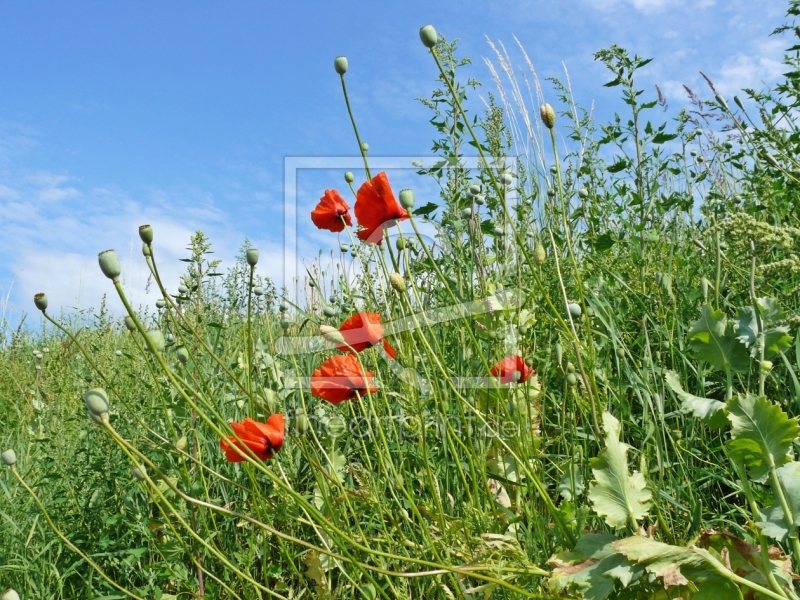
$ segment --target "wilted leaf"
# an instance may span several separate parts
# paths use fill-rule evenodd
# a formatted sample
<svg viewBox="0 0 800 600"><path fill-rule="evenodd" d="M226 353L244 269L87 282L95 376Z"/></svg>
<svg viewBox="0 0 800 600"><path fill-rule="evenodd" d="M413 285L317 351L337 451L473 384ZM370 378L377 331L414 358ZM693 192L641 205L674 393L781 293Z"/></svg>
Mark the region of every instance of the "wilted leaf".
<svg viewBox="0 0 800 600"><path fill-rule="evenodd" d="M618 529L629 525L635 530L638 520L647 514L650 507L651 493L647 486L644 476L640 473L628 474L627 459L629 446L619 441L620 429L619 421L606 411L603 415L603 427L606 432L605 449L589 462L596 481L591 484L588 497L596 513L604 517L607 524Z"/></svg>
<svg viewBox="0 0 800 600"><path fill-rule="evenodd" d="M744 463L749 469L749 476L756 481L764 480L768 474L770 465L781 466L787 463L791 458L789 454L794 440L800 432L796 418L790 419L780 406L772 404L765 397L757 398L749 394L732 399L728 403L728 418L732 425L731 433L732 439L727 443L731 458Z"/></svg>
<svg viewBox="0 0 800 600"><path fill-rule="evenodd" d="M669 371L665 375L665 381L681 401L681 410L691 413L696 417L701 419L708 423L709 427L720 428L727 424L726 404L720 401L693 395L683 390L679 380L679 376L675 372Z"/></svg>
<svg viewBox="0 0 800 600"><path fill-rule="evenodd" d="M688 335L690 344L698 359L706 360L714 369L719 370L729 369L736 372L747 372L750 367L750 360L746 348L736 336L733 325L728 323L725 314L721 311L716 311L708 305L704 305L701 316L693 325Z"/></svg>

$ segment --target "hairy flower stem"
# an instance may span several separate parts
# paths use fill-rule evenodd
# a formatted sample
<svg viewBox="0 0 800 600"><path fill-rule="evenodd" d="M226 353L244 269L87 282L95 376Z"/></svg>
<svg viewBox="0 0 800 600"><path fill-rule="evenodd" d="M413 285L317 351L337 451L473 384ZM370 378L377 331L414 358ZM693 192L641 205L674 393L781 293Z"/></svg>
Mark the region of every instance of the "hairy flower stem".
<svg viewBox="0 0 800 600"><path fill-rule="evenodd" d="M247 384L247 390L249 401L249 415L251 418L255 416L255 407L253 394L252 377L252 364L253 360L252 353L252 304L253 288L254 272L255 266L250 266L248 291L247 314L246 337L246 358L247 364L246 368Z"/></svg>
<svg viewBox="0 0 800 600"><path fill-rule="evenodd" d="M363 147L351 107L347 91L344 73L341 76L341 81L343 93L347 108L358 144L359 150L362 156L368 181L372 179L370 170L368 165L367 154Z"/></svg>

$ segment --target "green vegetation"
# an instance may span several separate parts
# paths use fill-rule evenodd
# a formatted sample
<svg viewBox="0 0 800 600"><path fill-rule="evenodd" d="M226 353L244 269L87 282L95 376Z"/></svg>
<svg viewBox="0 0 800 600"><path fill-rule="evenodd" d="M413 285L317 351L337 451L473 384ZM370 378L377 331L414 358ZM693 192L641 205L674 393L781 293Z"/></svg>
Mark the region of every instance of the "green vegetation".
<svg viewBox="0 0 800 600"><path fill-rule="evenodd" d="M771 90L726 100L709 84L709 99L690 91L692 109L664 117L661 98L637 87L638 72L650 62L615 46L596 53L622 97L618 116L598 128L588 112L573 104L568 85L551 78L554 102L526 108L517 80L502 81L483 115L474 117L463 108L477 81L460 82L458 47L426 26L419 35L435 60L439 87L423 102L433 113L435 164L416 167L441 188L439 202L416 206L406 190L393 205L374 190L385 180L378 173L357 195L355 218L378 236L361 242L334 196L321 210L317 227L344 232L341 256L310 267L301 298L277 290L258 274L258 253L245 242L234 267L222 274L202 231L192 237L181 287L167 293L157 272L158 228L140 227L144 255L162 295L157 312L112 319L106 310L55 319L40 295L43 329L11 331L0 361L0 448L6 468L0 471L0 589L14 588L22 598L552 598L797 598L800 567L800 426L800 128L800 45L788 50L786 79ZM114 253L103 252L99 265L127 306ZM485 168L464 168L465 158L478 153ZM436 243L418 233L423 222L437 230ZM334 62L345 92L347 60ZM241 424L248 416L264 426L247 432ZM514 72L499 52L497 73ZM355 316L359 340L342 324ZM800 16L800 1L793 0L788 18ZM793 22L778 31L800 36ZM355 134L368 170L368 151Z"/></svg>

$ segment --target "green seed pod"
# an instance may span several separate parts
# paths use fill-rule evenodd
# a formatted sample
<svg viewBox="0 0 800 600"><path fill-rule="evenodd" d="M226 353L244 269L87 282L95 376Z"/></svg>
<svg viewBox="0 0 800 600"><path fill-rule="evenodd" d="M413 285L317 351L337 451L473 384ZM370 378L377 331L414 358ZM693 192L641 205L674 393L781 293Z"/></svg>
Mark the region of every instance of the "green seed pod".
<svg viewBox="0 0 800 600"><path fill-rule="evenodd" d="M511 172L507 171L500 176L500 179L502 184L507 186L512 184L513 182L513 175Z"/></svg>
<svg viewBox="0 0 800 600"><path fill-rule="evenodd" d="M566 377L566 379L567 383L571 386L575 386L577 383L577 376L573 373L569 373Z"/></svg>
<svg viewBox="0 0 800 600"><path fill-rule="evenodd" d="M405 237L401 235L396 238L395 245L398 250L402 250L406 248L408 244L407 245L407 241Z"/></svg>
<svg viewBox="0 0 800 600"><path fill-rule="evenodd" d="M740 97L737 95L738 96L734 96L734 101L739 108L743 111L745 110L743 103Z"/></svg>
<svg viewBox="0 0 800 600"><path fill-rule="evenodd" d="M166 306L166 301L163 299L158 299L155 303L156 307L159 309L164 309Z"/></svg>
<svg viewBox="0 0 800 600"><path fill-rule="evenodd" d="M142 246L142 252L143 256L148 257L152 255L150 247L148 244L143 243Z"/></svg>
<svg viewBox="0 0 800 600"><path fill-rule="evenodd" d="M284 330L288 330L288 329L290 326L290 322L286 320L282 320L280 323L281 328Z"/></svg>
<svg viewBox="0 0 800 600"><path fill-rule="evenodd" d="M465 208L461 210L461 217L465 220L469 220L472 216L472 210L469 208Z"/></svg>
<svg viewBox="0 0 800 600"><path fill-rule="evenodd" d="M551 175L555 176L558 172L558 166L554 164L553 166L552 164L549 170L550 170Z"/></svg>
<svg viewBox="0 0 800 600"><path fill-rule="evenodd" d="M279 306L279 310L282 312L285 312L289 310L289 306L288 302L284 301L282 301Z"/></svg>
<svg viewBox="0 0 800 600"><path fill-rule="evenodd" d="M478 196L481 192L481 185L476 183L469 185L469 194L473 196Z"/></svg>
<svg viewBox="0 0 800 600"><path fill-rule="evenodd" d="M690 152L690 156L695 157L697 156L697 151L694 149L693 148Z"/></svg>
<svg viewBox="0 0 800 600"><path fill-rule="evenodd" d="M553 107L547 103L544 103L540 109L540 115L541 119L545 126L549 129L553 129L556 121L556 116Z"/></svg>
<svg viewBox="0 0 800 600"><path fill-rule="evenodd" d="M340 250L343 254L344 253L348 252L349 248L350 247L346 244L344 243L340 245Z"/></svg>
<svg viewBox="0 0 800 600"><path fill-rule="evenodd" d="M518 330L520 334L525 335L528 333L529 329L527 325L522 325L518 327Z"/></svg>
<svg viewBox="0 0 800 600"><path fill-rule="evenodd" d="M369 144L366 142L362 142L360 146L362 152L365 154L369 151Z"/></svg>
<svg viewBox="0 0 800 600"><path fill-rule="evenodd" d="M126 316L124 320L125 325L128 330L132 332L136 330L136 326L135 322L130 316Z"/></svg>
<svg viewBox="0 0 800 600"><path fill-rule="evenodd" d="M727 112L731 112L726 101L724 97L720 94L716 94L715 99L718 104Z"/></svg>
<svg viewBox="0 0 800 600"><path fill-rule="evenodd" d="M172 333L168 333L166 336L166 342L170 344L174 343L175 337Z"/></svg>
<svg viewBox="0 0 800 600"><path fill-rule="evenodd" d="M121 350L116 350L115 353L116 356L119 357L123 354Z"/></svg>
<svg viewBox="0 0 800 600"><path fill-rule="evenodd" d="M703 129L701 128L697 128L694 132L697 137L702 136L704 133Z"/></svg>
<svg viewBox="0 0 800 600"><path fill-rule="evenodd" d="M152 329L146 332L146 336L151 345L155 348L156 352L161 353L165 350L165 339L163 334L160 330L156 329Z"/></svg>
<svg viewBox="0 0 800 600"><path fill-rule="evenodd" d="M249 248L246 252L246 258L247 264L251 267L255 267L258 262L259 257L259 253L258 249L254 248Z"/></svg>
<svg viewBox="0 0 800 600"><path fill-rule="evenodd" d="M697 157L697 162L699 163L703 163L705 160L704 155L700 155L698 156Z"/></svg>
<svg viewBox="0 0 800 600"><path fill-rule="evenodd" d="M419 35L420 39L425 47L431 49L437 45L438 39L437 33L432 25L426 25L421 27L419 31Z"/></svg>
<svg viewBox="0 0 800 600"><path fill-rule="evenodd" d="M145 481L146 477L146 469L144 465L140 465L137 467L132 467L132 476L139 481Z"/></svg>
<svg viewBox="0 0 800 600"><path fill-rule="evenodd" d="M575 371L575 365L572 363L568 361L566 365L565 369L567 373L574 373Z"/></svg>
<svg viewBox="0 0 800 600"><path fill-rule="evenodd" d="M671 345L670 341L668 340L663 340L661 343L661 347L666 350L670 349Z"/></svg>
<svg viewBox="0 0 800 600"><path fill-rule="evenodd" d="M18 594L13 588L9 588L3 592L0 596L0 600L21 600Z"/></svg>
<svg viewBox="0 0 800 600"><path fill-rule="evenodd" d="M764 152L764 159L772 166L776 168L779 168L779 164L775 157L770 153L766 152L765 154Z"/></svg>
<svg viewBox="0 0 800 600"><path fill-rule="evenodd" d="M345 181L349 184L354 182L355 177L353 173L348 171L349 172L345 172L344 177Z"/></svg>
<svg viewBox="0 0 800 600"><path fill-rule="evenodd" d="M537 243L534 250L533 256L533 260L536 265L539 266L543 265L546 259L546 251L544 247L541 243Z"/></svg>
<svg viewBox="0 0 800 600"><path fill-rule="evenodd" d="M483 195L479 194L474 197L474 201L476 205L480 206L484 205L485 201L485 197Z"/></svg>
<svg viewBox="0 0 800 600"><path fill-rule="evenodd" d="M121 266L119 258L115 250L111 249L99 253L98 260L101 270L105 276L115 282L117 281L121 273Z"/></svg>
<svg viewBox="0 0 800 600"><path fill-rule="evenodd" d="M47 309L48 305L48 299L44 293L38 293L34 295L34 303L37 309L41 310L43 313Z"/></svg>
<svg viewBox="0 0 800 600"><path fill-rule="evenodd" d="M487 332L487 336L489 340L496 340L497 338L498 337L496 332L492 330L491 330Z"/></svg>
<svg viewBox="0 0 800 600"><path fill-rule="evenodd" d="M103 388L94 388L87 391L84 397L85 404L89 413L93 414L97 416L107 413L109 408L107 394Z"/></svg>
<svg viewBox="0 0 800 600"><path fill-rule="evenodd" d="M677 440L681 440L683 436L681 430L673 430L672 433L673 438Z"/></svg>
<svg viewBox="0 0 800 600"><path fill-rule="evenodd" d="M182 451L186 448L188 441L187 437L186 436L182 436L176 443L176 448L181 451Z"/></svg>
<svg viewBox="0 0 800 600"><path fill-rule="evenodd" d="M14 450L9 448L0 453L0 458L5 465L11 467L16 464L17 458Z"/></svg>
<svg viewBox="0 0 800 600"><path fill-rule="evenodd" d="M409 189L402 189L399 194L399 200L401 205L404 209L409 210L413 208L415 201L414 194L413 190Z"/></svg>
<svg viewBox="0 0 800 600"><path fill-rule="evenodd" d="M493 234L498 237L501 237L505 234L504 229L498 226L493 229Z"/></svg>
<svg viewBox="0 0 800 600"><path fill-rule="evenodd" d="M303 413L298 413L294 421L295 430L298 436L305 436L308 432L310 428L310 422L307 416Z"/></svg>
<svg viewBox="0 0 800 600"><path fill-rule="evenodd" d="M583 187L578 190L578 194L579 198L584 199L588 198L589 194L588 190Z"/></svg>
<svg viewBox="0 0 800 600"><path fill-rule="evenodd" d="M334 66L336 73L340 75L344 75L347 71L348 67L348 62L346 56L337 56L334 61Z"/></svg>
<svg viewBox="0 0 800 600"><path fill-rule="evenodd" d="M732 141L728 140L726 140L723 145L724 145L725 149L730 150L732 149L734 145Z"/></svg>
<svg viewBox="0 0 800 600"><path fill-rule="evenodd" d="M548 197L552 199L553 198L556 196L556 189L551 187L552 188L548 188L547 193Z"/></svg>
<svg viewBox="0 0 800 600"><path fill-rule="evenodd" d="M327 431L330 436L335 438L339 437L345 433L347 429L347 424L343 417L337 415L330 418L327 423Z"/></svg>
<svg viewBox="0 0 800 600"><path fill-rule="evenodd" d="M189 357L189 352L185 347L181 347L176 352L178 360L184 365L188 363Z"/></svg>
<svg viewBox="0 0 800 600"><path fill-rule="evenodd" d="M476 358L472 358L469 363L470 367L474 370L475 370L479 369L482 365L482 363L480 359Z"/></svg>
<svg viewBox="0 0 800 600"><path fill-rule="evenodd" d="M189 293L189 289L185 284L181 284L178 286L178 290L181 295L185 295Z"/></svg>
<svg viewBox="0 0 800 600"><path fill-rule="evenodd" d="M327 317L331 317L335 316L336 312L336 309L330 306L325 306L323 310L323 314Z"/></svg>
<svg viewBox="0 0 800 600"><path fill-rule="evenodd" d="M563 351L562 347L559 342L555 342L555 352L556 364L560 367L563 363Z"/></svg>
<svg viewBox="0 0 800 600"><path fill-rule="evenodd" d="M143 243L150 245L152 244L154 237L153 230L150 225L143 225L139 227L139 236Z"/></svg>
<svg viewBox="0 0 800 600"><path fill-rule="evenodd" d="M568 303L568 310L572 318L576 319L581 317L582 313L582 308L579 304L575 303Z"/></svg>
<svg viewBox="0 0 800 600"><path fill-rule="evenodd" d="M395 290L399 292L405 292L407 288L406 283L404 279L400 273L393 273L389 276L390 284Z"/></svg>
<svg viewBox="0 0 800 600"><path fill-rule="evenodd" d="M253 292L256 296L260 296L264 295L264 291L263 287L259 286L257 286L253 288Z"/></svg>

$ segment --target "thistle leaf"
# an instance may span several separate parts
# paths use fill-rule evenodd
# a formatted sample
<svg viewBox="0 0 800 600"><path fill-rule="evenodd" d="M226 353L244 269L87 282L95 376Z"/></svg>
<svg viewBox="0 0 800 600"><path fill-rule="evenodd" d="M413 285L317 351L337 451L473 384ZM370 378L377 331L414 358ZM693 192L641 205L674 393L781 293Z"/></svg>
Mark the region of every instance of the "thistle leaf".
<svg viewBox="0 0 800 600"><path fill-rule="evenodd" d="M607 434L604 448L596 458L591 459L590 464L596 480L590 487L588 497L596 513L604 518L608 525L615 528L622 528L628 525L635 529L638 521L648 513L651 502L651 494L644 477L641 473L628 474L627 455L629 446L619 441L620 422L606 411L603 415L603 427Z"/></svg>
<svg viewBox="0 0 800 600"><path fill-rule="evenodd" d="M732 438L727 444L731 458L744 463L749 468L749 476L756 481L766 480L770 466L781 467L792 459L790 454L793 440L800 434L797 418L789 419L788 415L777 405L772 404L764 397L757 398L749 394L731 399L728 403L728 418L732 425L731 433Z"/></svg>
<svg viewBox="0 0 800 600"><path fill-rule="evenodd" d="M722 401L696 396L685 391L680 384L679 377L676 372L670 371L665 372L665 381L681 401L681 410L685 412L690 413L706 422L709 426L716 429L724 427L727 423L727 419L726 404Z"/></svg>
<svg viewBox="0 0 800 600"><path fill-rule="evenodd" d="M716 311L708 305L704 305L701 316L693 325L688 335L690 344L698 359L706 360L715 370L722 370L729 369L735 372L747 372L750 367L750 359L745 346L736 336L733 324L728 322L725 314L721 311Z"/></svg>

